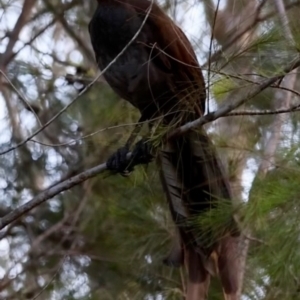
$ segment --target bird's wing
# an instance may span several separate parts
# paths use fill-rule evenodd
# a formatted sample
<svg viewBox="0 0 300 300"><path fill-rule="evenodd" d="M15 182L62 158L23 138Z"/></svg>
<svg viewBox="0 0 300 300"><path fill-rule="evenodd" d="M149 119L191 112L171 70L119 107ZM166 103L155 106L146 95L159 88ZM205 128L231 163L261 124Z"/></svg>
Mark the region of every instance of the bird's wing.
<svg viewBox="0 0 300 300"><path fill-rule="evenodd" d="M200 107L202 114L205 109L205 102L206 94L204 78L195 53L191 44L183 32L166 14L159 6L153 3L151 12L149 13L147 21L140 34L146 33L146 47L152 62L161 70L165 72L172 73L174 76L174 82L185 87L181 88L191 94ZM126 0L126 4L130 9L134 9L139 16L143 19L146 17L151 3L150 1L130 0Z"/></svg>

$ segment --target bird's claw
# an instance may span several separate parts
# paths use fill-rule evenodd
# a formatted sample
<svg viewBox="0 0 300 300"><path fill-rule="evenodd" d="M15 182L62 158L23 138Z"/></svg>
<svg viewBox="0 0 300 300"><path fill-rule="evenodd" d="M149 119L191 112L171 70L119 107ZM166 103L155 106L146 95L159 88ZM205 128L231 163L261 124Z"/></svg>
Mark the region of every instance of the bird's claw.
<svg viewBox="0 0 300 300"><path fill-rule="evenodd" d="M106 163L106 165L108 170L120 173L123 176L129 176L132 171L133 171L133 167L129 161L126 155L130 152L129 151L128 147L125 146L117 150L114 154L109 157Z"/></svg>
<svg viewBox="0 0 300 300"><path fill-rule="evenodd" d="M154 156L152 155L152 151L153 147L150 143L144 140L140 140L135 146L129 159L127 156L129 152L129 148L126 146L119 149L108 159L106 163L107 169L121 174L123 176L129 176L134 169L135 166L141 164L147 164L153 161Z"/></svg>
<svg viewBox="0 0 300 300"><path fill-rule="evenodd" d="M143 164L147 164L153 161L154 157L153 152L153 147L151 143L143 139L136 144L132 153L131 159L134 166L136 165Z"/></svg>

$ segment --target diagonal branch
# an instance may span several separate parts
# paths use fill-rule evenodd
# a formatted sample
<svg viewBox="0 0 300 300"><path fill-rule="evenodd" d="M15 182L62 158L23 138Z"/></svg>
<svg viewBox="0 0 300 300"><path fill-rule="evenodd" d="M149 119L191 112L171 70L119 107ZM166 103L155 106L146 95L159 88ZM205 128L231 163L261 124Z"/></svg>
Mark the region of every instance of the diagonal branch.
<svg viewBox="0 0 300 300"><path fill-rule="evenodd" d="M26 99L25 95L22 94L21 91L19 91L8 77L3 70L0 69L0 74L5 78L8 83L18 96L19 98L22 102L25 108L32 112L36 119L40 125L41 127L42 125L42 124L35 110Z"/></svg>
<svg viewBox="0 0 300 300"><path fill-rule="evenodd" d="M53 1L45 0L44 1L44 2L47 8L55 15L55 19L60 23L68 35L74 40L75 40L82 53L84 53L85 57L90 61L94 62L94 56L91 50L86 44L76 33L74 29L70 26L62 13L56 13L56 8L55 4L50 3Z"/></svg>
<svg viewBox="0 0 300 300"><path fill-rule="evenodd" d="M184 125L170 133L169 138L172 138L187 132L192 129L213 121L229 113L245 103L249 100L253 98L267 88L273 84L278 80L283 78L287 74L300 66L300 57L299 54L296 60L283 70L282 73L261 82L261 84L252 89L248 93L244 98L240 99L234 103L230 103L222 106L217 110Z"/></svg>
<svg viewBox="0 0 300 300"><path fill-rule="evenodd" d="M69 189L76 185L77 185L93 177L106 170L106 163L97 166L72 177L62 182L57 184L50 188L42 192L28 202L14 210L0 219L0 230L35 207L39 205L47 200L52 198L60 193Z"/></svg>
<svg viewBox="0 0 300 300"><path fill-rule="evenodd" d="M9 63L12 56L14 46L18 40L19 35L24 26L27 22L30 16L30 13L36 1L37 0L25 0L23 4L22 11L16 23L14 28L10 34L10 36L8 44L5 51L2 56L1 59L0 64L1 68L5 68L8 64Z"/></svg>

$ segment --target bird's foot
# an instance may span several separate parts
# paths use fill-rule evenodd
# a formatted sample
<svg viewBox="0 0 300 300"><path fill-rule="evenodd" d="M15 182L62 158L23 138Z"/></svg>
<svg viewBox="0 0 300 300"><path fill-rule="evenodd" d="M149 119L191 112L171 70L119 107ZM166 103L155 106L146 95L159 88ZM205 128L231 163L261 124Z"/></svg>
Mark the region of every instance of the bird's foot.
<svg viewBox="0 0 300 300"><path fill-rule="evenodd" d="M125 146L116 151L116 152L109 157L106 163L107 169L121 174L123 176L129 176L132 171L133 171L133 167L130 161L127 157L127 156L129 152L129 147Z"/></svg>
<svg viewBox="0 0 300 300"><path fill-rule="evenodd" d="M142 140L135 145L130 158L128 158L129 148L125 146L117 150L114 154L110 156L106 163L107 169L121 174L123 176L129 176L132 171L133 171L135 166L141 164L147 164L153 161L154 156L152 155L153 149L152 145L148 141Z"/></svg>
<svg viewBox="0 0 300 300"><path fill-rule="evenodd" d="M153 151L154 150L152 144L148 141L144 139L143 139L137 143L136 144L132 152L131 160L133 165L135 166L141 164L148 164L153 161L154 158Z"/></svg>

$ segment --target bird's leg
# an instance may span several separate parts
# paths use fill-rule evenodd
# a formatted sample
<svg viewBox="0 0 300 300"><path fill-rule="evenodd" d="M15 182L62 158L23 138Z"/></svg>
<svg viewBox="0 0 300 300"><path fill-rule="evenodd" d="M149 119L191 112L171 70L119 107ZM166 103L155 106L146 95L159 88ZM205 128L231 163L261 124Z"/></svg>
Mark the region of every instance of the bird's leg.
<svg viewBox="0 0 300 300"><path fill-rule="evenodd" d="M136 144L132 152L131 158L130 161L131 161L133 166L141 164L146 164L150 163L153 159L154 155L153 154L153 147L150 141L146 139L143 139L136 143Z"/></svg>
<svg viewBox="0 0 300 300"><path fill-rule="evenodd" d="M195 250L196 249L185 247L185 262L188 272L188 276L186 296L185 300L207 300L208 291L210 283L210 275L205 268L202 262L201 258Z"/></svg>
<svg viewBox="0 0 300 300"><path fill-rule="evenodd" d="M224 300L236 300L240 299L240 294L242 286L241 275L240 238L239 236L229 236L222 239L220 243L220 246L218 258L218 264L219 274L223 288Z"/></svg>
<svg viewBox="0 0 300 300"><path fill-rule="evenodd" d="M106 162L107 169L121 174L123 176L127 176L131 173L132 169L129 166L129 161L127 156L129 152L129 148L125 145L124 147L118 149L115 153L110 156Z"/></svg>
<svg viewBox="0 0 300 300"><path fill-rule="evenodd" d="M133 150L130 158L128 158L128 153L130 152L130 148L134 142L142 127L142 123L146 118L142 115L139 120L126 143L123 147L117 150L106 162L107 168L109 170L117 172L124 176L128 176L133 170L135 165L149 163L150 158L149 154L151 150L150 148L150 144L144 140L139 141L135 146Z"/></svg>
<svg viewBox="0 0 300 300"><path fill-rule="evenodd" d="M144 138L137 142L132 152L131 158L132 164L133 166L141 164L147 164L153 161L155 154L155 148L150 141L149 138ZM149 123L149 127L150 135L154 132L156 128L155 123L151 122Z"/></svg>

